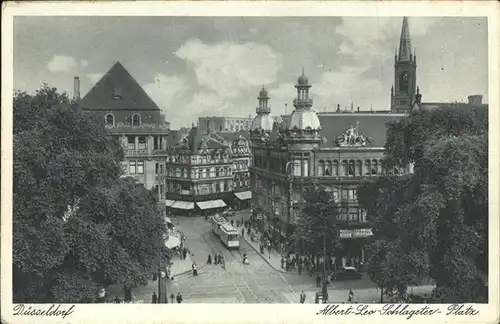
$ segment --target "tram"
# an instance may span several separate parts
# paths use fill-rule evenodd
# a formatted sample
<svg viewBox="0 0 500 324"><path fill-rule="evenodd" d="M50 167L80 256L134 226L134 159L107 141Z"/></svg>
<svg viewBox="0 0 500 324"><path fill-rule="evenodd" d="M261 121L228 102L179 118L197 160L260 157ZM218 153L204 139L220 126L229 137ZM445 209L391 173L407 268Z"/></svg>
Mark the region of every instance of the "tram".
<svg viewBox="0 0 500 324"><path fill-rule="evenodd" d="M227 248L233 248L238 249L240 241L239 240L239 235L237 229L231 225L229 221L225 218L219 215L214 215L216 216L211 217L212 229L213 232Z"/></svg>

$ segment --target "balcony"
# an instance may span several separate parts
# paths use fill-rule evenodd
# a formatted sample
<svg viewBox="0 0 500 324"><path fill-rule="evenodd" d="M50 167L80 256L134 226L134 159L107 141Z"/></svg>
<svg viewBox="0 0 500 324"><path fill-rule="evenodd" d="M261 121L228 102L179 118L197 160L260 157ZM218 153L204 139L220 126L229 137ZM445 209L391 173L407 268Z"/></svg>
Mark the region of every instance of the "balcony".
<svg viewBox="0 0 500 324"><path fill-rule="evenodd" d="M148 155L148 151L147 149L139 150L131 150L125 149L124 152L125 157L134 156L143 156Z"/></svg>

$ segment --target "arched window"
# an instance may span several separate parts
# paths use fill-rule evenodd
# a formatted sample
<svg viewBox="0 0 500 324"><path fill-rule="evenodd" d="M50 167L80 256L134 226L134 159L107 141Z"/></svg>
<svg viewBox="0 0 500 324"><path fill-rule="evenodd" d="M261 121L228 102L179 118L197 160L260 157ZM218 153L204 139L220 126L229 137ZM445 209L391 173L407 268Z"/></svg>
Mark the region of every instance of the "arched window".
<svg viewBox="0 0 500 324"><path fill-rule="evenodd" d="M355 175L358 176L362 176L362 164L361 160L357 160L356 162L356 166Z"/></svg>
<svg viewBox="0 0 500 324"><path fill-rule="evenodd" d="M339 165L337 160L334 160L332 164L331 174L334 176L338 176L339 174Z"/></svg>
<svg viewBox="0 0 500 324"><path fill-rule="evenodd" d="M383 160L379 160L378 167L378 174L382 174L383 172Z"/></svg>
<svg viewBox="0 0 500 324"><path fill-rule="evenodd" d="M377 175L378 173L378 164L377 160L372 160L371 167L371 174L373 175Z"/></svg>
<svg viewBox="0 0 500 324"><path fill-rule="evenodd" d="M355 164L354 160L350 160L349 162L348 175L350 176L354 176L355 174Z"/></svg>
<svg viewBox="0 0 500 324"><path fill-rule="evenodd" d="M365 160L364 166L365 168L365 175L370 175L371 173L371 161L369 160Z"/></svg>
<svg viewBox="0 0 500 324"><path fill-rule="evenodd" d="M110 113L105 116L105 125L108 126L114 126L114 118L113 114Z"/></svg>
<svg viewBox="0 0 500 324"><path fill-rule="evenodd" d="M345 159L344 161L343 159L342 164L341 176L345 176L348 175L348 163Z"/></svg>
<svg viewBox="0 0 500 324"><path fill-rule="evenodd" d="M135 113L132 117L132 126L140 126L141 124L141 119L140 115L136 114Z"/></svg>
<svg viewBox="0 0 500 324"><path fill-rule="evenodd" d="M320 160L318 164L317 171L317 175L320 176L326 175L327 169L325 169L325 162L322 160Z"/></svg>

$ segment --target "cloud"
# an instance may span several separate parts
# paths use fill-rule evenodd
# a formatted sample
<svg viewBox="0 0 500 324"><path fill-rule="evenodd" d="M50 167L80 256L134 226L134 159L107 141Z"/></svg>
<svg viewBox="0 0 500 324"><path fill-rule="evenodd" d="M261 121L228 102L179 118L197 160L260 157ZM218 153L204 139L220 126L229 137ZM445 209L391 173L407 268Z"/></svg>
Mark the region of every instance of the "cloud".
<svg viewBox="0 0 500 324"><path fill-rule="evenodd" d="M391 48L395 48L399 44L394 42L394 40L399 40L401 30L402 18L376 17L350 17L342 19L342 24L335 29L337 34L344 37L339 46L339 53L343 55L350 56L357 60L363 59L364 60L378 57L391 58L394 53ZM409 19L410 34L413 36L426 34L429 28L439 20L426 17L413 17ZM388 44L395 44L392 47Z"/></svg>
<svg viewBox="0 0 500 324"><path fill-rule="evenodd" d="M143 88L160 107L164 110L168 109L169 111L174 110L173 103L181 97L185 93L187 86L185 81L181 78L177 76L168 76L160 73L154 76L153 82L148 83L143 86Z"/></svg>
<svg viewBox="0 0 500 324"><path fill-rule="evenodd" d="M198 84L203 87L225 98L237 98L243 93L263 84L269 84L276 81L278 72L283 68L283 56L279 53L269 46L251 42L241 44L237 44L229 42L222 42L214 44L205 44L198 39L191 39L182 45L174 54L178 57L187 61L193 66Z"/></svg>
<svg viewBox="0 0 500 324"><path fill-rule="evenodd" d="M337 103L341 104L341 109L343 104L354 100L360 105L362 110L366 110L371 100L383 90L384 86L378 78L368 76L365 72L369 70L370 65L362 65L358 66L344 66L339 70L326 72L322 73L320 81L311 88L311 94L315 95L317 111L322 107L335 108Z"/></svg>
<svg viewBox="0 0 500 324"><path fill-rule="evenodd" d="M88 66L88 61L86 60L80 60L80 65L83 69L84 68Z"/></svg>
<svg viewBox="0 0 500 324"><path fill-rule="evenodd" d="M105 74L103 73L90 73L88 74L85 75L94 83L97 83L102 77Z"/></svg>
<svg viewBox="0 0 500 324"><path fill-rule="evenodd" d="M71 71L71 70L77 66L77 62L75 58L70 56L62 55L54 55L51 61L48 63L47 68L53 73L62 73Z"/></svg>

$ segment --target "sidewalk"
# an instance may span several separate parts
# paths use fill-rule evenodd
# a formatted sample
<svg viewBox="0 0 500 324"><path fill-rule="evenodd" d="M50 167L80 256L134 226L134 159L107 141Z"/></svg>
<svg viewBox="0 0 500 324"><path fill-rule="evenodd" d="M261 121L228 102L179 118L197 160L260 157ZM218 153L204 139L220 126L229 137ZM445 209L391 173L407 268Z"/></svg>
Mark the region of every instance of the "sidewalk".
<svg viewBox="0 0 500 324"><path fill-rule="evenodd" d="M289 271L287 271L281 267L281 255L274 249L270 252L266 247L264 250L264 254L260 253L260 245L259 241L253 242L247 232L245 227L245 234L243 238L271 267L276 271L288 274L292 274L299 275L297 269ZM305 268L301 270L303 271L300 275L306 276L310 276ZM238 231L241 235L241 231L244 226L239 226ZM260 238L260 232L256 235Z"/></svg>

